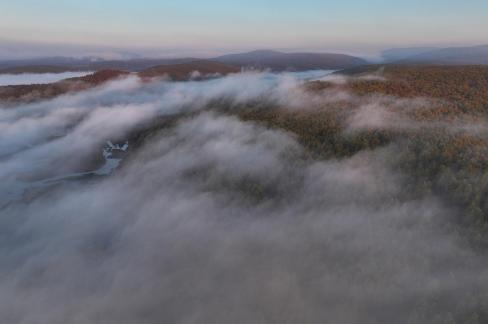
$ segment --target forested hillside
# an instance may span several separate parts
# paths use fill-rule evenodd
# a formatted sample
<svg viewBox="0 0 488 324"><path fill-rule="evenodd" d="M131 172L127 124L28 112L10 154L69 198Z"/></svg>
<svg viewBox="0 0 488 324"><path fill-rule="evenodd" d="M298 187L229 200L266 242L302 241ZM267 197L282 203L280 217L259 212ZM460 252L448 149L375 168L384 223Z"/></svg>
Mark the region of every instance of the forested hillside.
<svg viewBox="0 0 488 324"><path fill-rule="evenodd" d="M456 223L469 231L468 238L479 246L488 247L488 66L454 66L450 67L432 66L427 67L413 66L371 66L363 69L346 71L347 79L343 80L317 81L305 85L308 91L316 95L329 95L340 92L348 93L347 97L331 102L324 102L312 109L297 111L281 108L245 110L240 114L241 118L258 122L294 133L313 156L324 158L338 158L350 156L363 150L387 146L392 148L390 158L408 177L407 194L420 196L433 193L442 196L455 208L461 209L462 219L457 219ZM356 117L368 119L377 111L381 111L383 120L368 124L355 130L350 130L350 122ZM365 111L361 111L365 105L373 105Z"/></svg>

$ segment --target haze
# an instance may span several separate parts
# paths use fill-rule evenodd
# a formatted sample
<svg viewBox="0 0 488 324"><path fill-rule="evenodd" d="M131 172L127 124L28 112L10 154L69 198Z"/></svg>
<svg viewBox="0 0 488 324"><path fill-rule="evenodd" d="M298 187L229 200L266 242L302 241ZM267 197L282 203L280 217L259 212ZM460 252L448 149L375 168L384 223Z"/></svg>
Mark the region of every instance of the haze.
<svg viewBox="0 0 488 324"><path fill-rule="evenodd" d="M144 0L140 1L116 0L99 1L93 0L44 1L22 0L5 2L1 5L0 38L3 49L2 58L25 55L27 43L30 55L81 54L78 46L82 46L87 54L94 52L111 53L111 49L124 49L146 56L210 55L248 49L263 48L285 49L289 50L344 51L354 54L374 55L379 49L402 46L452 46L482 44L488 42L486 13L488 9L488 2L480 0L466 2L433 0L395 1L378 0L319 1L315 0L293 1L266 0L228 1L221 0L199 1L192 0L172 1ZM57 51L52 50L53 44L57 44ZM50 44L48 51L44 45Z"/></svg>
<svg viewBox="0 0 488 324"><path fill-rule="evenodd" d="M430 324L488 324L488 40L485 1L366 1L270 0L224 1L4 0L0 7L0 305L0 324Z"/></svg>

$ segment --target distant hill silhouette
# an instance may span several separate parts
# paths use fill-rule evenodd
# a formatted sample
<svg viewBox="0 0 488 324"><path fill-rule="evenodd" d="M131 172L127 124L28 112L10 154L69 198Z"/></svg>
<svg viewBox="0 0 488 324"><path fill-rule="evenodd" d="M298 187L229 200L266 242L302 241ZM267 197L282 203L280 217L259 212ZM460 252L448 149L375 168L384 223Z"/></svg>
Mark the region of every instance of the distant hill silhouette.
<svg viewBox="0 0 488 324"><path fill-rule="evenodd" d="M387 62L392 62L402 60L413 56L422 54L434 51L440 49L436 47L409 47L407 48L394 48L385 50L381 52L382 58Z"/></svg>
<svg viewBox="0 0 488 324"><path fill-rule="evenodd" d="M465 47L455 47L440 49L432 51L411 56L405 59L399 60L399 63L405 63L409 64L413 63L424 64L429 64L464 65L488 65L488 45L481 45L483 46Z"/></svg>
<svg viewBox="0 0 488 324"><path fill-rule="evenodd" d="M341 69L366 64L368 63L364 60L356 57L343 54L315 53L285 53L276 51L264 50L259 50L246 53L232 54L221 56L213 59L220 62L248 68L265 69L270 69L274 71L299 71L319 69Z"/></svg>
<svg viewBox="0 0 488 324"><path fill-rule="evenodd" d="M5 68L0 70L0 74L13 74L34 73L60 73L67 72L84 71L82 69L71 67L47 65L30 65L28 66L21 66Z"/></svg>
<svg viewBox="0 0 488 324"><path fill-rule="evenodd" d="M96 71L110 69L123 70L135 72L159 65L169 65L186 63L199 60L195 58L182 58L160 59L143 58L139 59L119 60L103 60L92 58L78 58L56 57L43 58L20 60L4 61L0 62L0 73L42 73L74 71ZM43 69L38 68L43 66Z"/></svg>
<svg viewBox="0 0 488 324"><path fill-rule="evenodd" d="M46 58L6 61L0 61L0 73L41 73L75 71L98 71L108 69L122 70L134 72L139 72L154 67L188 63L203 60L196 58L183 58L161 59L143 58L124 60L103 60L95 58L81 58L52 57ZM285 53L274 51L254 51L252 52L226 55L214 58L207 59L204 61L212 61L232 65L239 67L262 69L270 69L274 71L300 71L318 69L341 69L366 64L365 60L352 56L341 54L303 53Z"/></svg>

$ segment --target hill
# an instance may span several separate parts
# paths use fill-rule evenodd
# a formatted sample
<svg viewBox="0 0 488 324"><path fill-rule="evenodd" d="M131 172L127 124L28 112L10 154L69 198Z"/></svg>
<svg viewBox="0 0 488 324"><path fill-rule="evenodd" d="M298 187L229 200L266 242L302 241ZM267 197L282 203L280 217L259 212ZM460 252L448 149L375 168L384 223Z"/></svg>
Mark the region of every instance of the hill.
<svg viewBox="0 0 488 324"><path fill-rule="evenodd" d="M240 67L262 69L270 69L274 71L299 71L321 69L341 69L366 64L368 63L360 58L342 54L314 53L284 53L276 51L261 50L245 53L225 55L212 59L223 63L235 65Z"/></svg>
<svg viewBox="0 0 488 324"><path fill-rule="evenodd" d="M123 70L135 72L159 65L169 65L185 63L197 60L196 58L181 58L159 59L144 58L124 60L105 60L94 58L81 58L59 57L49 57L43 58L16 60L0 61L0 73L10 73L10 71L22 71L19 73L48 73L62 71L97 71L110 69L113 70Z"/></svg>
<svg viewBox="0 0 488 324"><path fill-rule="evenodd" d="M207 75L216 75L214 74L224 75L232 73L236 73L240 71L240 69L234 66L208 60L199 60L187 63L170 65L162 65L149 68L138 73L139 76L144 77L150 77L167 76L174 80L185 80L191 78L194 71L199 73L194 77L204 77Z"/></svg>
<svg viewBox="0 0 488 324"><path fill-rule="evenodd" d="M482 45L484 46L464 47L456 47L440 49L411 56L400 61L398 63L409 64L415 63L422 64L434 64L457 65L484 65L488 64L488 45Z"/></svg>
<svg viewBox="0 0 488 324"><path fill-rule="evenodd" d="M452 208L460 210L459 218L453 219L454 227L471 240L473 245L485 251L488 247L488 179L486 172L488 165L488 144L486 140L488 113L488 66L394 65L378 66L349 70L346 77L339 82L329 81L316 81L308 83L306 87L311 94L325 97L339 93L349 94L329 103L322 102L319 109L300 110L282 109L259 109L242 111L241 118L295 134L301 143L314 156L322 159L341 158L353 155L361 151L380 147L395 148L389 159L408 179L404 189L412 196L435 195L448 202Z"/></svg>
<svg viewBox="0 0 488 324"><path fill-rule="evenodd" d="M7 104L19 102L32 102L40 100L53 98L70 92L76 92L88 89L102 84L108 81L113 80L128 75L128 72L113 70L104 70L82 77L72 78L49 84L11 85L13 86L0 86L0 103L5 103Z"/></svg>
<svg viewBox="0 0 488 324"><path fill-rule="evenodd" d="M20 60L0 61L0 73L52 73L70 71L81 71L122 70L134 72L140 72L155 67L189 63L201 61L211 61L240 67L262 69L270 69L274 71L299 71L319 69L341 69L366 64L365 60L352 56L341 54L299 53L285 53L274 51L255 51L251 52L226 55L218 57L206 59L193 58L189 57L183 58L156 59L150 58L142 58L123 60L104 60L90 57L84 58L54 57Z"/></svg>
<svg viewBox="0 0 488 324"><path fill-rule="evenodd" d="M85 67L93 61L93 58L81 58L65 57L59 56L61 57L45 57L29 59L7 60L0 61L0 69L5 69L21 67L49 66L50 67L60 67L64 68L77 69Z"/></svg>
<svg viewBox="0 0 488 324"><path fill-rule="evenodd" d="M160 59L140 58L142 59L120 60L116 60L100 61L92 62L86 65L86 69L95 71L105 69L111 69L124 70L134 72L139 72L152 67L163 65L172 65L189 63L194 61L198 61L198 58L178 58Z"/></svg>
<svg viewBox="0 0 488 324"><path fill-rule="evenodd" d="M37 74L46 73L57 73L70 72L83 71L83 69L78 68L74 67L46 65L30 65L26 66L10 67L8 68L0 69L0 74L14 74L33 73Z"/></svg>
<svg viewBox="0 0 488 324"><path fill-rule="evenodd" d="M482 65L448 66L438 65L403 65L373 65L344 70L337 73L353 77L364 76L375 76L379 79L370 78L354 79L346 84L349 89L360 95L367 95L373 93L405 98L423 97L440 99L444 100L444 109L456 107L461 111L467 113L488 113L488 66Z"/></svg>
<svg viewBox="0 0 488 324"><path fill-rule="evenodd" d="M385 50L381 52L383 59L387 62L393 62L406 59L413 56L422 54L434 51L440 49L435 47L409 47L407 48L394 48Z"/></svg>
<svg viewBox="0 0 488 324"><path fill-rule="evenodd" d="M5 86L0 86L0 102L6 103L25 102L31 102L55 97L70 92L75 92L85 90L102 84L109 81L129 75L130 72L119 70L102 70L82 77L72 78L49 84L40 84ZM165 65L157 66L132 74L143 79L158 77L167 77L173 80L177 81L187 80L191 78L199 79L239 72L239 68L221 63L210 61L202 60L183 64Z"/></svg>

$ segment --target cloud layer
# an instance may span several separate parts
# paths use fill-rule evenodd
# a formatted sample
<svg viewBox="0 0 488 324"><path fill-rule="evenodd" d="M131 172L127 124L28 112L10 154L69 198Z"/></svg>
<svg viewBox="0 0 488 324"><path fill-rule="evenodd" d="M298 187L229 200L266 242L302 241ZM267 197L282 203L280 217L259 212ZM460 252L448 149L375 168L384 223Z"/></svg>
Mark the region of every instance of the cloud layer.
<svg viewBox="0 0 488 324"><path fill-rule="evenodd" d="M450 308L468 312L479 307L473 300L487 294L487 261L440 228L444 217L453 213L436 197L411 198L403 193L404 176L392 169L390 146L339 160L316 161L303 158L303 149L290 133L269 129L208 108L219 99L231 108L263 101L295 108L316 105L319 99L305 93L293 75L247 73L204 82L141 84L133 77L97 89L44 102L0 110L0 193L4 200L0 210L1 231L0 260L0 318L5 322L26 324L89 323L426 323L447 323ZM154 135L127 156L121 168L110 176L62 182L44 189L28 188L28 182L92 168L105 141L123 139L130 131L163 116L175 115L184 112L194 113ZM21 200L12 192L25 185ZM336 92L327 99L331 102L338 99Z"/></svg>

